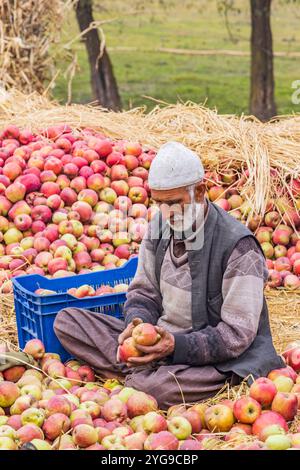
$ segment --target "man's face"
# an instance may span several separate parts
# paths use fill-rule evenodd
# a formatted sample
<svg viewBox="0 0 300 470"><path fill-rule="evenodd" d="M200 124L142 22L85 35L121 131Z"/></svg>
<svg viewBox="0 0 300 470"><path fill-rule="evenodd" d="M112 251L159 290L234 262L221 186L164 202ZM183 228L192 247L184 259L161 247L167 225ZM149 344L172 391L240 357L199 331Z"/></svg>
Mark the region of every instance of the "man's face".
<svg viewBox="0 0 300 470"><path fill-rule="evenodd" d="M162 213L163 218L169 222L172 227L176 226L176 221L182 222L185 218L186 220L189 212L192 200L191 199L191 193L187 187L183 187L181 188L172 189L168 190L151 190L151 196L154 201L158 204ZM205 187L203 183L198 183L193 190L195 202L199 204L204 202Z"/></svg>

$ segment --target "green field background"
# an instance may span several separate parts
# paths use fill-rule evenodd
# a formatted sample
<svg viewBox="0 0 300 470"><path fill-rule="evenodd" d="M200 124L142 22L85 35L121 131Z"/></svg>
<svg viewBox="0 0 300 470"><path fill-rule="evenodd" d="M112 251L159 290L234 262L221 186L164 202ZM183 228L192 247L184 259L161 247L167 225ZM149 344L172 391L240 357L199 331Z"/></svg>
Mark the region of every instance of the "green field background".
<svg viewBox="0 0 300 470"><path fill-rule="evenodd" d="M155 105L147 96L170 103L189 100L217 108L220 113L248 113L250 59L249 55L239 56L227 56L222 54L197 56L158 52L156 48L169 48L201 50L229 50L249 53L250 23L249 0L235 0L237 9L228 13L229 32L223 15L219 13L216 0L173 0L123 1L95 0L95 19L110 21L102 26L117 80L124 109L145 105L149 111ZM293 105L291 100L292 92L292 82L300 79L300 58L290 57L291 53L300 52L300 8L283 0L273 0L272 13L272 26L275 52L287 52L286 57L274 57L276 92L276 100L279 114L286 114L300 111L300 105ZM89 78L89 68L84 44L79 39L72 44L72 52L77 52L78 64L72 87L72 102L86 103L92 100ZM62 55L59 64L61 71L52 92L55 98L62 102L67 101L67 80L64 74L66 62ZM64 23L60 48L79 33L74 13L70 12ZM133 47L137 50L125 50Z"/></svg>

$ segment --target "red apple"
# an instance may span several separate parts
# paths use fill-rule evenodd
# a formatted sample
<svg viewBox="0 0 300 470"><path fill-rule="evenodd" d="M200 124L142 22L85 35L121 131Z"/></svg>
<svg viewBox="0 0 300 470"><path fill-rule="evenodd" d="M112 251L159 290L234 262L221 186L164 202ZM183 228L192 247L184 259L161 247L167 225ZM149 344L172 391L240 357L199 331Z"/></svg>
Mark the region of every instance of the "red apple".
<svg viewBox="0 0 300 470"><path fill-rule="evenodd" d="M271 380L267 378L261 377L254 381L250 388L250 396L259 403L264 408L271 406L273 400L277 392L276 386L274 384Z"/></svg>

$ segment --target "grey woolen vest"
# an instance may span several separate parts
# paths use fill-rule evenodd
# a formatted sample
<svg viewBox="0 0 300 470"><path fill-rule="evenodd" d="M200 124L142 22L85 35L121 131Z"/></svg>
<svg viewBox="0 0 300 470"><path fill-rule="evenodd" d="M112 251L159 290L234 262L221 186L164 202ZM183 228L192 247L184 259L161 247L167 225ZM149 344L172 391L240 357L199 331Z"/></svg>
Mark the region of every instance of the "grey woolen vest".
<svg viewBox="0 0 300 470"><path fill-rule="evenodd" d="M204 243L202 249L188 250L188 259L192 280L192 322L194 331L200 330L208 326L215 327L221 320L221 309L223 301L222 294L222 281L229 257L237 243L242 238L251 236L261 250L259 243L250 231L241 223L215 204L208 202L209 210L204 228ZM215 365L218 370L223 373L228 373L232 372L242 378L252 375L254 379L261 376L265 376L273 369L284 367L284 362L277 354L273 345L269 322L267 305L264 299L257 335L248 349L237 358ZM161 226L158 237L154 244L156 255L156 263L155 270L157 279L159 280L163 260L170 241L169 229L159 218Z"/></svg>

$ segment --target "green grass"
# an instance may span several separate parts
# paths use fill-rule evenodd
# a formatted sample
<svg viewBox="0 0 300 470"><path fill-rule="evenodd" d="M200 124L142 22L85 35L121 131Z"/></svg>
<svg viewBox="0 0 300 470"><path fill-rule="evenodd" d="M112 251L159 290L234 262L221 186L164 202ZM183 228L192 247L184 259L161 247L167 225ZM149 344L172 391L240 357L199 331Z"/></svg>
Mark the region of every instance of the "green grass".
<svg viewBox="0 0 300 470"><path fill-rule="evenodd" d="M235 42L231 41L227 32L224 19L217 11L216 0L163 0L134 0L126 2L119 0L95 0L96 7L95 18L105 20L116 18L113 22L102 25L108 47L138 47L139 52L112 50L110 54L121 95L124 108L146 105L149 110L154 106L153 102L146 99L145 95L171 103L190 100L200 103L206 102L209 107L215 107L222 113L248 113L250 57L176 55L156 52L157 47L188 49L228 49L249 52L250 18L248 0L235 0L242 12L230 14L230 28ZM299 16L295 7L283 5L279 0L274 0L272 20L274 44L274 51L300 51L300 43ZM300 106L292 105L291 100L292 91L291 85L294 80L300 79L299 59L285 57L275 59L276 100L280 114L300 111ZM73 83L72 102L86 103L92 100L88 65L84 44L78 40L72 47L78 56L79 69L76 73ZM71 14L64 27L63 43L78 34L75 16ZM61 73L54 89L54 97L62 102L66 101L67 95L66 80ZM138 9L142 5L146 5L145 10ZM64 69L66 63L62 62L60 67Z"/></svg>

